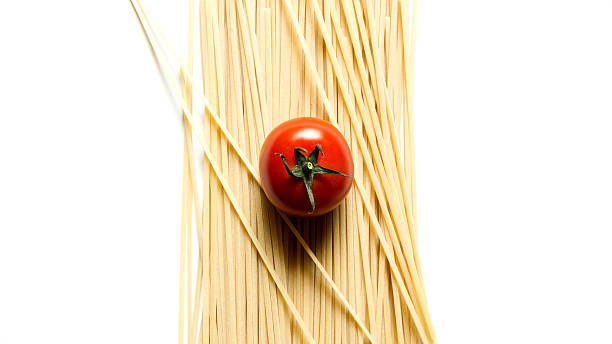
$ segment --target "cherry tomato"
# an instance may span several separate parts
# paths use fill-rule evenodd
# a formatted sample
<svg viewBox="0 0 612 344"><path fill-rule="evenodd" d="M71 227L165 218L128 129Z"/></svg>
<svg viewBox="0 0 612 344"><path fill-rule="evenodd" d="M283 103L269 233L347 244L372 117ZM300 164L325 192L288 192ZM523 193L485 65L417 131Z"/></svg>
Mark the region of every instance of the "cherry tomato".
<svg viewBox="0 0 612 344"><path fill-rule="evenodd" d="M291 215L299 217L308 217L317 216L328 212L335 208L343 199L349 191L353 179L354 165L349 146L340 132L328 122L313 118L297 118L282 123L270 132L263 144L260 154L260 161L259 165L262 185L265 193L272 204L282 211Z"/></svg>

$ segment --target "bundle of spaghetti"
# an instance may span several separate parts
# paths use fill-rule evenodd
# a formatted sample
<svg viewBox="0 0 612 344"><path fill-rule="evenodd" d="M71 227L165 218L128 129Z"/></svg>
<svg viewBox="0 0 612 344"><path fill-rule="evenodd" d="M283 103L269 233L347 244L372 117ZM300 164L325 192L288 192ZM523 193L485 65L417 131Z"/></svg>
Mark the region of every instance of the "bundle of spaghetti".
<svg viewBox="0 0 612 344"><path fill-rule="evenodd" d="M184 147L178 335L178 343L436 343L426 298L416 243L416 197L412 116L416 15L416 0L361 1L339 0L189 0L187 59L179 56L140 0L131 1L162 72L184 114ZM342 132L351 148L355 164L354 187L337 209L326 215L309 219L291 218L275 209L265 198L257 169L259 148L268 132L281 122L301 116L317 117L328 121Z"/></svg>

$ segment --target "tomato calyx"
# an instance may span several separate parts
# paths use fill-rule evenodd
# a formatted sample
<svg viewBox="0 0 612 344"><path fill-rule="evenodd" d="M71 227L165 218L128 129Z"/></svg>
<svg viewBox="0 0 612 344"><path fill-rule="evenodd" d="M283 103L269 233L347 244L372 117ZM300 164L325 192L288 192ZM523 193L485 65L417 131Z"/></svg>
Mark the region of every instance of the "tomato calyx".
<svg viewBox="0 0 612 344"><path fill-rule="evenodd" d="M307 157L302 153L307 153L306 149L299 147L294 147L294 153L296 164L291 170L284 155L280 153L274 153L280 157L288 174L294 177L303 179L312 209L309 213L310 214L314 213L315 207L315 203L312 188L312 183L315 175L320 174L326 174L337 175L345 177L349 177L349 176L340 172L326 168L317 164L318 162L319 152L324 158L324 154L320 144L317 144L313 150Z"/></svg>

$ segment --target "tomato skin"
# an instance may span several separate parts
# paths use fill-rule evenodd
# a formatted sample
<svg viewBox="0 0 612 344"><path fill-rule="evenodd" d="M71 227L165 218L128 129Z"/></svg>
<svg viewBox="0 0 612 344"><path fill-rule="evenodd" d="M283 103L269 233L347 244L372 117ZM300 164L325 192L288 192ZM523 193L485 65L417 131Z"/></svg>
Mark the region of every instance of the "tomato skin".
<svg viewBox="0 0 612 344"><path fill-rule="evenodd" d="M282 123L270 132L263 144L261 149L259 166L262 186L270 202L280 210L290 215L300 217L312 217L327 213L335 208L344 198L350 189L354 173L353 160L348 144L340 132L328 122L319 119L306 117L293 119ZM312 152L317 144L321 145L323 154L319 154L318 165L346 174L348 177L338 175L318 174L313 177L312 190L316 206L313 214L304 182L301 178L289 175L277 153L284 154L291 169L295 166L294 148L299 147L306 149L308 153Z"/></svg>

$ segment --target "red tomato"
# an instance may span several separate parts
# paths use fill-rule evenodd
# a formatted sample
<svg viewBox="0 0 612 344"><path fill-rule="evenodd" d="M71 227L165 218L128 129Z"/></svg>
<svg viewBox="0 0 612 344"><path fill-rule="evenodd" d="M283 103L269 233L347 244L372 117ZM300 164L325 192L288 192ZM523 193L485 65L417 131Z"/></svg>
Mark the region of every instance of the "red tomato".
<svg viewBox="0 0 612 344"><path fill-rule="evenodd" d="M282 211L291 215L301 217L309 217L316 216L329 212L341 202L348 192L352 184L354 170L352 157L348 144L340 132L328 122L313 118L297 118L285 122L273 129L264 141L260 154L260 161L259 165L262 185L265 193L272 204Z"/></svg>

